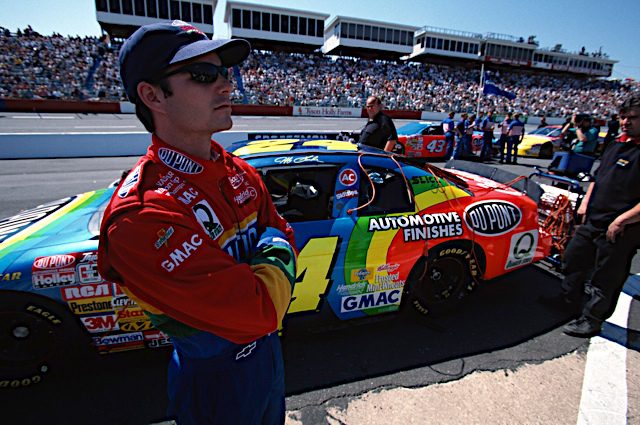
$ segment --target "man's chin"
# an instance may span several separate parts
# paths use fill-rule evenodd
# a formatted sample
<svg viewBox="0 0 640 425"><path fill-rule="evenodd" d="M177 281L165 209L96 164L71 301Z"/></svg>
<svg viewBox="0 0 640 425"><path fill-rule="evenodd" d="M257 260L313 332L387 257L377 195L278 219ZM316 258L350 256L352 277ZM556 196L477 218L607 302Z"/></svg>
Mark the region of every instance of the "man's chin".
<svg viewBox="0 0 640 425"><path fill-rule="evenodd" d="M215 127L214 133L228 130L232 128L233 124L233 123L230 112L229 115L223 118L217 119L214 127Z"/></svg>

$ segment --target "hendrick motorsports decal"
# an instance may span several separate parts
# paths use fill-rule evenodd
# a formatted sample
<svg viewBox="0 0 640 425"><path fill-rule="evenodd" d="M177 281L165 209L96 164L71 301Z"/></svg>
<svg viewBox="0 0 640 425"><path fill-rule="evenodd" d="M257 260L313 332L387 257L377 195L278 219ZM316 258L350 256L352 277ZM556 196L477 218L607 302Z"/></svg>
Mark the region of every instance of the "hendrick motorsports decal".
<svg viewBox="0 0 640 425"><path fill-rule="evenodd" d="M472 204L465 208L464 216L467 226L475 231L476 233L488 236L496 236L504 234L517 227L522 218L522 212L518 207L510 202L499 200L493 201L484 201Z"/></svg>
<svg viewBox="0 0 640 425"><path fill-rule="evenodd" d="M519 233L512 236L509 251L509 255L505 267L505 271L521 265L531 263L535 255L538 242L538 231L535 230Z"/></svg>
<svg viewBox="0 0 640 425"><path fill-rule="evenodd" d="M402 229L405 242L459 236L463 234L462 220L457 212L448 212L446 213L420 214L401 216L378 217L369 219L368 232Z"/></svg>

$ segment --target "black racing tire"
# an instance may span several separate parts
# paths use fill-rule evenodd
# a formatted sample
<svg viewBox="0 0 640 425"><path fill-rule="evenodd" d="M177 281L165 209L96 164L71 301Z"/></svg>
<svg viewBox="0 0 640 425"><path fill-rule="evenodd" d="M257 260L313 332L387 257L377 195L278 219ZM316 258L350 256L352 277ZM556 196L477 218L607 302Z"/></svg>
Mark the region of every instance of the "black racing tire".
<svg viewBox="0 0 640 425"><path fill-rule="evenodd" d="M421 314L427 316L437 316L449 312L459 305L469 294L475 290L485 264L484 255L478 246L472 253L470 241L450 241L429 249L428 257L421 257L416 263L408 276L406 288L409 303Z"/></svg>
<svg viewBox="0 0 640 425"><path fill-rule="evenodd" d="M544 159L551 159L553 156L553 145L550 143L545 143L540 149L539 154L539 158Z"/></svg>
<svg viewBox="0 0 640 425"><path fill-rule="evenodd" d="M69 361L80 352L79 348L88 346L88 339L80 330L78 322L65 307L50 300L33 294L3 291L0 295L0 389L27 387L40 383L46 376L64 371Z"/></svg>

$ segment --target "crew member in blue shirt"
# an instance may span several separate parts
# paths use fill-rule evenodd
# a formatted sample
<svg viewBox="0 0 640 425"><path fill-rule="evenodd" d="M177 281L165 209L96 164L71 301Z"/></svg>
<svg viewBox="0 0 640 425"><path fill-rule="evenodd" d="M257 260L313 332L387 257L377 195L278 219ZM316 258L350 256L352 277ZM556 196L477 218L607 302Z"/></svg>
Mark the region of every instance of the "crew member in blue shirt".
<svg viewBox="0 0 640 425"><path fill-rule="evenodd" d="M446 158L451 158L453 151L455 143L455 123L453 119L456 114L452 111L448 113L448 118L445 118L442 122L442 127L445 135L446 147Z"/></svg>
<svg viewBox="0 0 640 425"><path fill-rule="evenodd" d="M455 126L456 142L454 150L451 159L460 159L467 154L465 147L466 131L468 126L467 113L462 113L460 121L457 122Z"/></svg>
<svg viewBox="0 0 640 425"><path fill-rule="evenodd" d="M522 140L524 136L525 130L524 123L519 119L521 115L520 113L515 113L513 121L509 124L508 131L507 152L506 159L506 163L517 164L517 146Z"/></svg>
<svg viewBox="0 0 640 425"><path fill-rule="evenodd" d="M485 161L491 160L492 153L493 135L493 131L495 125L493 121L493 111L489 111L486 117L480 123L479 127L483 132L483 140L482 149L480 155L481 160Z"/></svg>

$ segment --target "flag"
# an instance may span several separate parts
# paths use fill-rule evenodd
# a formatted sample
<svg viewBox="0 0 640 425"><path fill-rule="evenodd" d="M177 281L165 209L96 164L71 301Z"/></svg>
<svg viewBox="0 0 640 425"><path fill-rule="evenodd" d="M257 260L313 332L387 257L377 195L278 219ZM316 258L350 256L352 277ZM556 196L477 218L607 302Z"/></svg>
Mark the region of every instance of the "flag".
<svg viewBox="0 0 640 425"><path fill-rule="evenodd" d="M483 90L483 94L487 95L490 94L506 97L510 100L516 99L515 93L504 90L493 83L485 76L485 78Z"/></svg>

